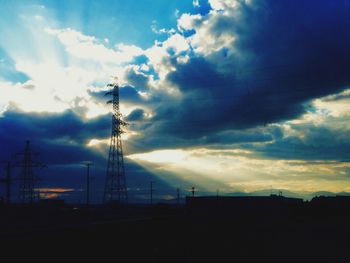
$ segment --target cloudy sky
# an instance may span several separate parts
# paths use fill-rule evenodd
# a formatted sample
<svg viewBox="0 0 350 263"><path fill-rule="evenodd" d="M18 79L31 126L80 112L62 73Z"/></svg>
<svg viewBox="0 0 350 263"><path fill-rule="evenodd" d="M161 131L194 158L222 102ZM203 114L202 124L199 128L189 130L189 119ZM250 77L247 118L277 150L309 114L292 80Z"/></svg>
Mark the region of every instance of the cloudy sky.
<svg viewBox="0 0 350 263"><path fill-rule="evenodd" d="M110 110L103 96L112 77L117 75L121 88L121 111L129 125L123 138L128 186L133 200L146 198L149 182L155 181L155 188L159 198L172 199L178 186L184 194L193 185L201 192L250 192L268 189L283 189L294 192L315 192L319 191L342 192L350 191L350 18L350 2L346 0L273 1L269 0L141 0L130 1L116 0L27 0L0 0L0 160L7 160L23 149L26 139L31 140L33 149L41 154L35 157L47 164L49 168L35 172L41 176L40 186L50 196L61 195L82 201L85 169L80 163L88 160L94 162L93 175L94 199L99 199L103 189L111 121Z"/></svg>

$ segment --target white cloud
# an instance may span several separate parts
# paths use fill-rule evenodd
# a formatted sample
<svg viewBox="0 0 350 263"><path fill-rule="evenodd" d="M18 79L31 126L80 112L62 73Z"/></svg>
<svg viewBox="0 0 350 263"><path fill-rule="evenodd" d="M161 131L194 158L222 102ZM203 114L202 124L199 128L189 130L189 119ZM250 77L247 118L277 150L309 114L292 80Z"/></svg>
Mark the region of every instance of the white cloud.
<svg viewBox="0 0 350 263"><path fill-rule="evenodd" d="M23 83L0 82L0 104L3 108L9 105L14 105L21 110L27 112L61 112L67 109L72 109L86 107L86 115L85 117L94 117L100 114L104 114L108 111L105 106L97 105L90 97L87 91L92 88L95 82L107 83L109 76L108 74L113 72L106 70L95 70L95 68L86 69L78 66L62 66L53 61L37 63L22 61L24 62L16 63L16 69L26 74L31 79ZM77 99L80 102L77 104ZM85 112L76 112L79 113L85 113Z"/></svg>
<svg viewBox="0 0 350 263"><path fill-rule="evenodd" d="M133 45L127 45L122 43L116 45L117 50L119 51L118 54L121 58L122 60L124 57L125 62L132 60L135 57L144 54L144 52L140 47Z"/></svg>
<svg viewBox="0 0 350 263"><path fill-rule="evenodd" d="M177 23L179 30L190 30L196 28L200 23L202 19L202 16L198 14L194 15L189 14L187 13L183 13L177 21Z"/></svg>
<svg viewBox="0 0 350 263"><path fill-rule="evenodd" d="M350 139L350 126L349 122L350 114L350 98L348 97L350 93L350 89L338 94L328 96L321 98L315 99L311 102L311 106L309 110L299 118L287 121L283 123L275 124L282 128L284 137L296 138L305 143L306 145L313 144L315 139L319 138L320 134L316 134L318 129L326 131L331 134L334 134L334 137L328 139L335 143L347 143ZM316 145L322 145L323 141L318 141ZM329 144L329 141L325 142Z"/></svg>
<svg viewBox="0 0 350 263"><path fill-rule="evenodd" d="M180 56L180 53L188 51L190 47L188 40L179 34L172 35L166 40L164 42L156 43L150 48L145 51L145 55L149 58L149 64L153 66L161 79L164 79L167 74L172 71L176 69L173 64L171 60L171 55L169 53L170 49L173 53L174 52L173 56ZM187 55L182 55L185 56Z"/></svg>
<svg viewBox="0 0 350 263"><path fill-rule="evenodd" d="M67 52L71 55L78 58L82 59L93 60L100 63L110 63L119 64L128 62L132 60L135 56L139 56L143 53L142 49L135 46L130 46L123 44L117 45L117 50L107 48L94 37L92 36L87 36L78 31L69 28L63 29L58 29L46 28L45 31L49 34L57 37L64 46Z"/></svg>
<svg viewBox="0 0 350 263"><path fill-rule="evenodd" d="M167 34L168 36L169 37L174 34L176 34L177 31L173 28L168 29L164 28L161 28L159 29L158 25L156 20L153 20L151 26L151 28L152 32L153 32L158 35ZM154 42L157 43L157 42L158 41ZM177 15L178 17L178 14Z"/></svg>
<svg viewBox="0 0 350 263"><path fill-rule="evenodd" d="M235 36L232 30L228 30L217 32L216 33L215 26L218 22L219 23L222 18L222 14L218 13L219 14L210 14L208 19L200 23L198 27L195 26L196 34L191 37L191 44L195 51L200 54L207 56L219 51L224 48L228 48L227 49L232 51L235 38Z"/></svg>
<svg viewBox="0 0 350 263"><path fill-rule="evenodd" d="M211 3L214 10L210 11L207 15L203 16L199 14L191 14L185 13L180 16L177 22L178 29L181 31L194 30L195 33L191 36L188 39L195 52L219 64L222 57L216 59L216 53L226 47L228 54L232 54L234 51L235 34L233 28L240 14L239 8L242 3L239 1L212 0ZM225 28L221 26L225 24Z"/></svg>
<svg viewBox="0 0 350 263"><path fill-rule="evenodd" d="M178 53L186 51L189 49L189 45L187 40L181 35L179 34L175 34L171 36L167 39L167 40L163 42L163 46L165 49L172 48L175 52L175 54L180 54Z"/></svg>
<svg viewBox="0 0 350 263"><path fill-rule="evenodd" d="M217 10L225 10L225 11L229 10L238 6L240 1L234 0L209 0L209 4L211 5L212 9Z"/></svg>
<svg viewBox="0 0 350 263"><path fill-rule="evenodd" d="M100 41L95 37L85 35L79 31L68 28L64 29L53 29L40 24L36 26L31 25L30 30L38 43L33 50L19 52L10 45L5 46L6 50L11 56L14 61L16 70L26 74L30 80L24 83L1 82L0 99L0 112L5 111L10 104L23 111L48 112L61 112L67 109L75 110L84 117L95 117L108 111L107 106L97 102L91 98L87 91L97 89L107 84L112 76L123 76L125 70L124 65L145 52L135 45L117 44L114 49L108 48L101 43L109 43L108 39ZM35 59L32 54L27 57L26 53L41 55ZM31 89L25 88L31 85Z"/></svg>
<svg viewBox="0 0 350 263"><path fill-rule="evenodd" d="M43 92L36 90L26 89L24 85L32 85L33 81L29 81L23 84L20 83L0 82L0 105L3 105L3 109L8 107L10 105L14 106L22 110L32 112L32 111L39 112L60 112L69 107L61 102L55 99L49 91Z"/></svg>
<svg viewBox="0 0 350 263"><path fill-rule="evenodd" d="M327 96L328 97L321 98L314 100L313 104L317 108L319 112L325 115L333 117L350 117L350 89L347 89L339 94Z"/></svg>
<svg viewBox="0 0 350 263"><path fill-rule="evenodd" d="M176 33L176 30L172 28L170 29L166 29L164 28L158 29L157 24L155 21L153 24L152 22L151 29L153 33L154 31L154 33L159 35L164 34L166 34L171 35Z"/></svg>

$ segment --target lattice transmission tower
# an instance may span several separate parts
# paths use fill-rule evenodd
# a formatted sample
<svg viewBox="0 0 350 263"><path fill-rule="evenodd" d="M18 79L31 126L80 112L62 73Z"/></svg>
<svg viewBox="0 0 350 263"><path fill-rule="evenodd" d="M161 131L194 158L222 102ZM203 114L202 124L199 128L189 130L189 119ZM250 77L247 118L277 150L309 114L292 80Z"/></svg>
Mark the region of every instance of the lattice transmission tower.
<svg viewBox="0 0 350 263"><path fill-rule="evenodd" d="M34 161L33 158L34 154L31 149L30 145L30 141L26 141L26 145L24 151L25 152L18 153L17 156L22 156L22 159L15 164L16 167L20 167L21 171L19 179L20 183L19 199L21 203L31 203L39 198L39 192L35 188L36 184L39 179L33 172L33 168L38 167L45 167L45 165L39 162Z"/></svg>
<svg viewBox="0 0 350 263"><path fill-rule="evenodd" d="M106 103L113 105L112 124L112 128L111 132L109 153L108 160L106 176L104 195L104 202L111 202L115 201L119 203L127 203L128 199L127 193L127 189L125 173L123 152L121 134L124 133L123 128L128 124L122 120L122 115L120 111L119 100L119 85L116 83L112 84L108 84L107 86L113 89L105 94L113 98Z"/></svg>

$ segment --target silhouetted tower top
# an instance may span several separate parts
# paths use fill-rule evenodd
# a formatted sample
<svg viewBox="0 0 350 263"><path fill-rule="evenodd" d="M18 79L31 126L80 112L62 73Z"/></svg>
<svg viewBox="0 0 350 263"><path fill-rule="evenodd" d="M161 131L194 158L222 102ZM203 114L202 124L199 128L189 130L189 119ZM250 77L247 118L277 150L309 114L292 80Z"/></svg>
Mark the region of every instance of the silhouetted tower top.
<svg viewBox="0 0 350 263"><path fill-rule="evenodd" d="M119 85L116 83L112 84L108 84L107 86L112 88L112 90L106 93L107 96L111 96L113 98L106 103L113 104L112 121L112 127L110 140L110 144L107 167L105 186L104 195L104 202L111 202L116 201L119 203L127 203L127 190L125 173L123 153L121 134L124 133L123 128L128 124L122 120L122 115L120 111L119 100Z"/></svg>
<svg viewBox="0 0 350 263"><path fill-rule="evenodd" d="M16 162L15 166L21 168L21 171L19 179L20 181L19 198L21 203L32 203L35 199L39 199L39 192L35 191L35 186L39 178L33 174L33 168L38 167L46 167L41 163L33 160L33 153L30 146L30 141L28 140L25 147L24 152L16 154L19 156L23 156L21 161Z"/></svg>

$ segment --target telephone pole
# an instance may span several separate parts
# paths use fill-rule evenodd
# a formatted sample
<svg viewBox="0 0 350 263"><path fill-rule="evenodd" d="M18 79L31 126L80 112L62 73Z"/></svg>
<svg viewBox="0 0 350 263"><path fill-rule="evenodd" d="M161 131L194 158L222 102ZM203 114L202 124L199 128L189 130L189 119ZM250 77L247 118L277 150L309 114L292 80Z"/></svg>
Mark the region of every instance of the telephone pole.
<svg viewBox="0 0 350 263"><path fill-rule="evenodd" d="M105 94L113 98L106 103L113 105L112 120L112 128L110 140L110 144L108 160L106 176L105 185L104 196L103 198L104 202L109 202L116 201L119 203L127 203L128 199L125 173L123 151L122 145L121 134L124 133L123 128L128 124L122 120L122 115L120 111L119 100L119 85L115 83L113 84L107 84L108 88L109 87L113 89Z"/></svg>
<svg viewBox="0 0 350 263"><path fill-rule="evenodd" d="M191 188L192 196L193 198L195 195L195 187L193 187Z"/></svg>
<svg viewBox="0 0 350 263"><path fill-rule="evenodd" d="M181 189L177 188L177 203L179 206L180 202L180 190Z"/></svg>
<svg viewBox="0 0 350 263"><path fill-rule="evenodd" d="M150 204L153 205L153 191L154 193L153 184L154 183L152 180L150 183Z"/></svg>
<svg viewBox="0 0 350 263"><path fill-rule="evenodd" d="M90 202L90 166L94 165L93 164L92 162L87 162L83 164L87 167L86 182L86 205L89 206Z"/></svg>

